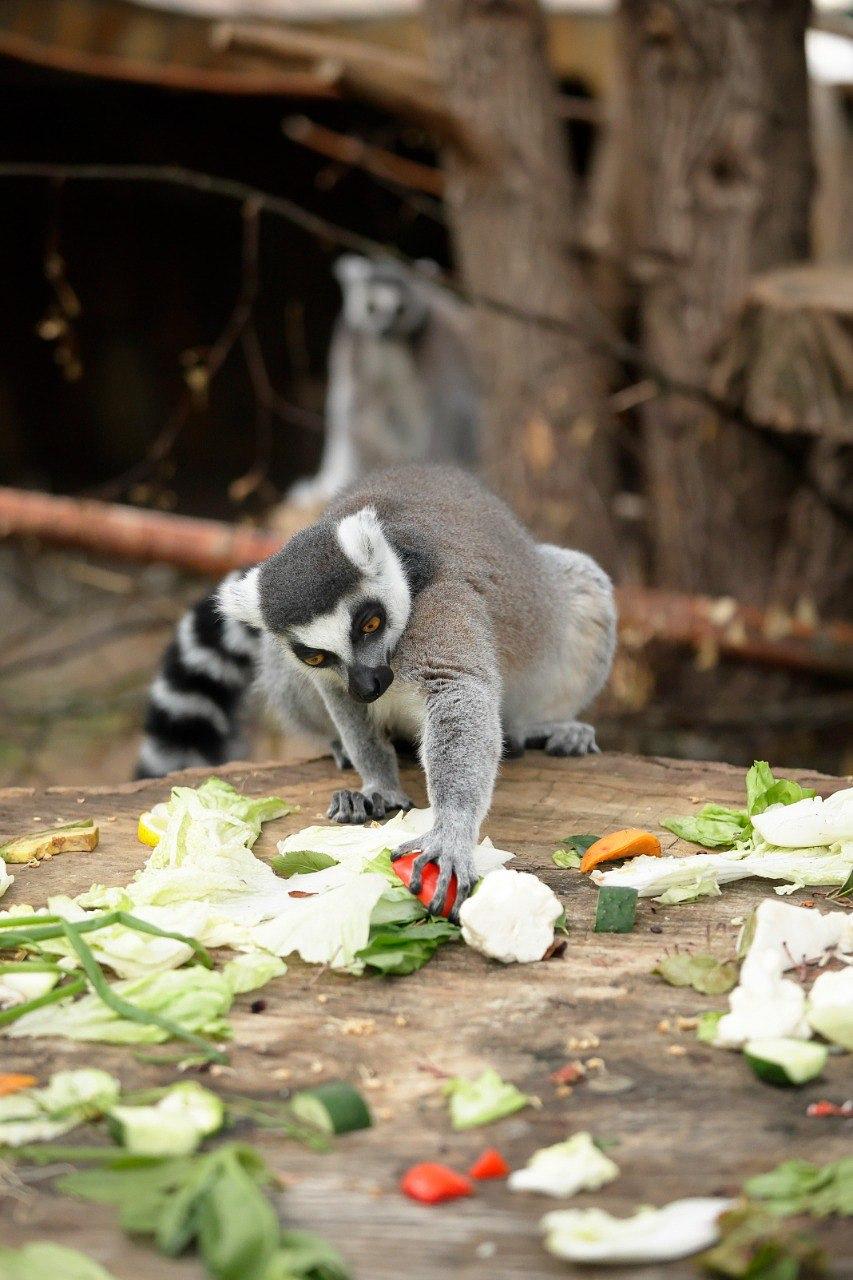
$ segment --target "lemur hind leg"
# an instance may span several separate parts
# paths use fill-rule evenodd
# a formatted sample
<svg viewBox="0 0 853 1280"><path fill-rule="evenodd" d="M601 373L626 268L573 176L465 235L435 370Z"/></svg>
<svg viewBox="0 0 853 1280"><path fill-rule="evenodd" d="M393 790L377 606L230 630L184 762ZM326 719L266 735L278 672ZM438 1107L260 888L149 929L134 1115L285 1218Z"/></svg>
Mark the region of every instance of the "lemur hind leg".
<svg viewBox="0 0 853 1280"><path fill-rule="evenodd" d="M529 728L525 740L525 746L544 749L546 754L557 757L578 756L593 753L599 753L600 749L596 743L595 730L591 724L575 720L535 725Z"/></svg>
<svg viewBox="0 0 853 1280"><path fill-rule="evenodd" d="M521 684L519 703L525 709L521 717L506 717L514 722L515 736L520 737L526 747L542 748L551 756L575 756L598 752L594 726L577 718L599 693L609 674L615 649L616 615L612 585L605 572L585 554L542 544L538 549L548 578L551 603L550 632L557 640L544 663Z"/></svg>

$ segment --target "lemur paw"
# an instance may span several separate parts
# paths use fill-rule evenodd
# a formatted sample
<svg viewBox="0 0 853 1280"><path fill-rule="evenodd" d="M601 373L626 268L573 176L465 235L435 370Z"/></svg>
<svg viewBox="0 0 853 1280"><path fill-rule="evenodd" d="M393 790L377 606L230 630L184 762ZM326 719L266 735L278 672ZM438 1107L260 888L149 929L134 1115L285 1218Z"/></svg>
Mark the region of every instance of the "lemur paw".
<svg viewBox="0 0 853 1280"><path fill-rule="evenodd" d="M330 750L336 766L341 772L352 768L352 763L345 750L341 741L335 738L330 744Z"/></svg>
<svg viewBox="0 0 853 1280"><path fill-rule="evenodd" d="M417 895L421 890L424 867L434 862L440 871L435 892L427 908L431 914L439 914L445 901L451 877L455 876L457 883L457 893L450 919L457 924L459 908L470 894L478 879L473 857L473 849L467 842L462 846L457 838L445 837L434 829L425 835L406 842L397 848L391 856L392 861L412 852L419 852L412 865L412 874L409 886L411 892Z"/></svg>
<svg viewBox="0 0 853 1280"><path fill-rule="evenodd" d="M362 824L370 820L382 819L389 812L396 809L409 810L412 806L411 800L402 791L391 791L383 792L372 790L367 793L350 790L339 790L334 793L327 813L328 817L341 824Z"/></svg>
<svg viewBox="0 0 853 1280"><path fill-rule="evenodd" d="M594 726L583 722L576 721L557 726L545 742L545 753L556 757L577 756L601 752L596 742Z"/></svg>

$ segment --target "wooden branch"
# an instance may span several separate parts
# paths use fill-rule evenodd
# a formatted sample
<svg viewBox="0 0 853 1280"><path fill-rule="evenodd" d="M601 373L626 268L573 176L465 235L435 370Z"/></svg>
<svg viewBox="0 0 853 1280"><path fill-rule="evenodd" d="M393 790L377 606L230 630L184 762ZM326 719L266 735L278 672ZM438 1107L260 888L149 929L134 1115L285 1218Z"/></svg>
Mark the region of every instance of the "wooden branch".
<svg viewBox="0 0 853 1280"><path fill-rule="evenodd" d="M386 47L355 39L349 39L283 24L239 23L222 22L216 25L211 34L211 44L218 49L241 49L263 54L276 61L306 60L312 62L332 62L348 67L367 67L435 87L435 77L429 63L424 59Z"/></svg>
<svg viewBox="0 0 853 1280"><path fill-rule="evenodd" d="M443 195L445 185L443 173L437 168L411 160L347 134L343 134L316 123L304 116L294 116L283 120L282 130L289 139L329 159L364 170L379 178L409 189L439 197Z"/></svg>
<svg viewBox="0 0 853 1280"><path fill-rule="evenodd" d="M283 536L272 532L86 500L0 487L0 538L32 538L49 545L71 547L136 561L165 563L213 577L256 564L282 547ZM841 676L853 676L853 625L842 622L812 623L770 609L766 611L728 599L689 596L627 585L618 591L622 644L634 649L655 641L679 644L769 666ZM312 519L310 512L288 507L291 533Z"/></svg>
<svg viewBox="0 0 853 1280"><path fill-rule="evenodd" d="M441 142L457 149L468 159L484 162L490 151L484 138L475 135L472 128L448 108L428 62L396 51L357 40L349 40L287 26L222 23L213 28L212 40L216 48L242 48L265 54L276 60L299 58L313 61L316 74L324 78L328 89L342 95L359 98L419 125Z"/></svg>

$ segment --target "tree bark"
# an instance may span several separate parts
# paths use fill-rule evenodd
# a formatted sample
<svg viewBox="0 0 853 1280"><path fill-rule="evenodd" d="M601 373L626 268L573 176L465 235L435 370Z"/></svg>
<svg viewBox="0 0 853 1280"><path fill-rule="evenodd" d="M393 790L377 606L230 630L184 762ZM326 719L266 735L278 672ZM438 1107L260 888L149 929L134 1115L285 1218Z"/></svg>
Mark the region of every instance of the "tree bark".
<svg viewBox="0 0 853 1280"><path fill-rule="evenodd" d="M633 266L641 284L640 325L645 353L674 377L705 385L719 344L754 274L806 257L812 180L804 39L809 13L809 0L719 0L701 5L688 0L621 0L620 35L628 107L623 129L631 208ZM809 497L809 528L803 528L797 466L785 461L772 443L674 395L648 404L643 413L648 490L657 581L685 590L737 595L758 602L807 594L819 605L838 602L837 523ZM788 568L782 578L773 567L791 541L805 537L822 550L810 557L810 582L797 581Z"/></svg>
<svg viewBox="0 0 853 1280"><path fill-rule="evenodd" d="M489 145L479 161L448 147L445 159L448 208L459 268L465 286L474 295L565 321L574 331L562 334L480 306L477 326L482 348L486 405L482 450L485 476L540 536L584 548L613 570L618 556L612 502L616 486L615 422L606 402L614 371L608 358L590 349L583 336L591 327L590 302L579 264L573 259L574 195L558 113L557 95L548 66L544 22L537 0L426 0L425 9L436 64L450 107Z"/></svg>

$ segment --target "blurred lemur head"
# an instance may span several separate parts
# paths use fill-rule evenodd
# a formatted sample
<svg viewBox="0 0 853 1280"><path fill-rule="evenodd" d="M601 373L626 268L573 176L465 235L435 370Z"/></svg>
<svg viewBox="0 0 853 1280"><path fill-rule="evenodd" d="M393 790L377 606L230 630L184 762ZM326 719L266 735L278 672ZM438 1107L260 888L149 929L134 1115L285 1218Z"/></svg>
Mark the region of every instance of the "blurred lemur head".
<svg viewBox="0 0 853 1280"><path fill-rule="evenodd" d="M335 263L335 274L342 289L344 317L349 329L377 337L411 336L421 330L427 322L429 311L428 302L416 279L400 265L392 261L375 262L359 255L344 255Z"/></svg>
<svg viewBox="0 0 853 1280"><path fill-rule="evenodd" d="M399 550L383 528L373 507L368 506L337 521L323 519L296 534L278 553L244 575L232 575L220 587L219 602L222 613L268 633L315 678L341 681L356 700L372 703L385 692L394 678L389 662L409 619L412 599L412 576L404 550Z"/></svg>

